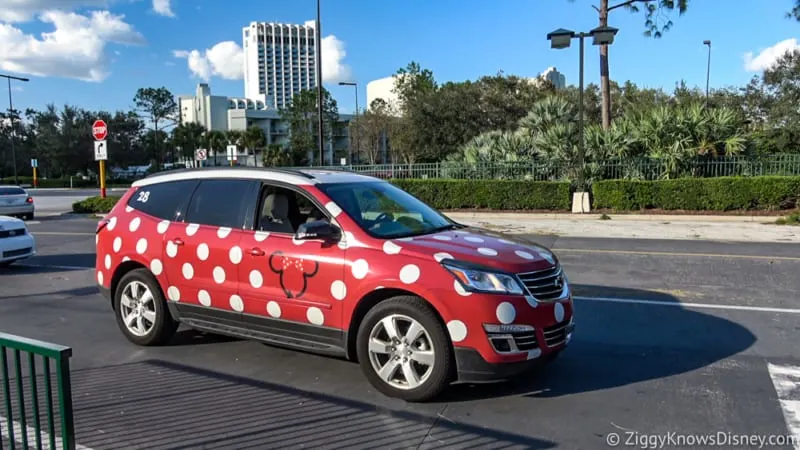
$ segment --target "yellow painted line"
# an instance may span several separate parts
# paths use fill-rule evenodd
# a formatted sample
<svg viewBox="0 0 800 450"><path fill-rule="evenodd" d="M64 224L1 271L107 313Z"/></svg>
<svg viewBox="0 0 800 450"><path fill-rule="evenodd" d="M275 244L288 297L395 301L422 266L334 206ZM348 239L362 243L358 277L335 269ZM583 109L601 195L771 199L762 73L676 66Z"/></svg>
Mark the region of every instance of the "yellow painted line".
<svg viewBox="0 0 800 450"><path fill-rule="evenodd" d="M557 253L579 253L602 254L620 254L650 256L669 256L692 257L723 258L766 260L800 261L800 257L780 256L758 255L726 254L704 253L680 252L646 251L605 250L595 249L581 249L559 248L553 248L552 250Z"/></svg>

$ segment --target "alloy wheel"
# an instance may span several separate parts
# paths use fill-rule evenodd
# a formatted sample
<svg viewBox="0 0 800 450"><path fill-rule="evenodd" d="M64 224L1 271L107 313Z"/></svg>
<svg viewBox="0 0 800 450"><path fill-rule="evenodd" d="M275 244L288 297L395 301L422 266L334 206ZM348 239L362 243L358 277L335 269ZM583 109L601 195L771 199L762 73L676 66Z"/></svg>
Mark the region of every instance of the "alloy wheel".
<svg viewBox="0 0 800 450"><path fill-rule="evenodd" d="M385 317L374 325L369 335L368 349L370 362L377 375L386 383L395 388L405 390L414 389L425 383L432 373L435 359L435 351L432 340L427 330L416 320L405 315L397 314L392 314Z"/></svg>
<svg viewBox="0 0 800 450"><path fill-rule="evenodd" d="M156 322L156 311L155 300L150 289L145 283L135 280L127 284L123 290L121 296L119 313L127 330L135 336L140 337L147 335L153 328Z"/></svg>

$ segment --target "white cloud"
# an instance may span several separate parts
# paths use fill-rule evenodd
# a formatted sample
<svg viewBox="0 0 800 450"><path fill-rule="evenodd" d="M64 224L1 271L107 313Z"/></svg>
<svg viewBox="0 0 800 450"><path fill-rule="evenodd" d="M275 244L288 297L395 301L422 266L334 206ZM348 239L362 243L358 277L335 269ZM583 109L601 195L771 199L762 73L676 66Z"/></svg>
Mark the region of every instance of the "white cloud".
<svg viewBox="0 0 800 450"><path fill-rule="evenodd" d="M778 59L787 53L800 48L796 38L790 38L776 44L760 51L758 55L754 56L753 52L749 52L744 55L745 69L750 72L760 72L770 68L776 63Z"/></svg>
<svg viewBox="0 0 800 450"><path fill-rule="evenodd" d="M107 8L110 0L2 0L0 8L0 21L12 23L27 22L31 20L38 14L45 11L72 11L78 8L85 7L100 7Z"/></svg>
<svg viewBox="0 0 800 450"><path fill-rule="evenodd" d="M321 58L323 83L337 83L340 81L349 81L351 74L351 70L349 66L343 63L346 55L344 42L332 35L323 38L321 42Z"/></svg>
<svg viewBox="0 0 800 450"><path fill-rule="evenodd" d="M235 41L223 41L204 51L194 50L189 51L183 50L177 50L173 51L173 55L178 58L186 58L189 69L193 75L207 81L213 76L218 76L224 79L233 80L243 79L244 54L242 49Z"/></svg>
<svg viewBox="0 0 800 450"><path fill-rule="evenodd" d="M174 13L171 6L171 0L152 0L153 9L157 14L168 17L175 17Z"/></svg>
<svg viewBox="0 0 800 450"><path fill-rule="evenodd" d="M137 45L146 43L144 37L125 21L123 15L114 15L107 11L93 11L86 16L75 13L52 10L43 13L38 17L40 21L52 25L53 31L41 33L41 37L23 33L20 29L6 23L0 23L0 69L13 72L37 76L55 76L96 82L103 81L109 74L106 65L109 58L105 50L109 42L130 45ZM17 5L22 4L22 0L15 0ZM37 0L39 4L46 0Z"/></svg>

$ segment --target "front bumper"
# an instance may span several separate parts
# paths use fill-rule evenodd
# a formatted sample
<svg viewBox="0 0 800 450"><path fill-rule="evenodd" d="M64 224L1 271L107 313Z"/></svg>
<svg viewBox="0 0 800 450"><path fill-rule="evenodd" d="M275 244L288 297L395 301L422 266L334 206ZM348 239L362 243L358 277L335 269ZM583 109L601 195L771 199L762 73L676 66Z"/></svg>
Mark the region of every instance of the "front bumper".
<svg viewBox="0 0 800 450"><path fill-rule="evenodd" d="M9 237L0 239L0 263L7 263L21 260L35 256L36 252L35 245L35 240L32 235L26 233L25 235L13 237Z"/></svg>

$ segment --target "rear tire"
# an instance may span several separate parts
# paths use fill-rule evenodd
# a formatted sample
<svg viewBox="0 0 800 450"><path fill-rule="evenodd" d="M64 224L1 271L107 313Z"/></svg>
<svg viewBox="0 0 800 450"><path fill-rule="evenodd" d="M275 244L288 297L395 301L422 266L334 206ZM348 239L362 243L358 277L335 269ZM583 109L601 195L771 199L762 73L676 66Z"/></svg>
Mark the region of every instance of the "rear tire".
<svg viewBox="0 0 800 450"><path fill-rule="evenodd" d="M35 220L34 219L34 213L29 213L24 216L24 220L29 221Z"/></svg>
<svg viewBox="0 0 800 450"><path fill-rule="evenodd" d="M113 306L117 323L124 336L133 343L142 346L154 346L161 345L167 342L174 336L179 324L171 316L166 304L166 300L159 285L153 276L147 269L139 268L126 273L119 282L114 293Z"/></svg>
<svg viewBox="0 0 800 450"><path fill-rule="evenodd" d="M368 312L359 327L357 338L357 355L362 371L369 382L384 395L412 402L421 402L433 399L449 386L454 360L452 345L434 309L421 298L413 296L398 296L379 303ZM399 339L392 341L387 325L392 328ZM417 332L409 333L412 325ZM370 342L375 342L371 351Z"/></svg>

